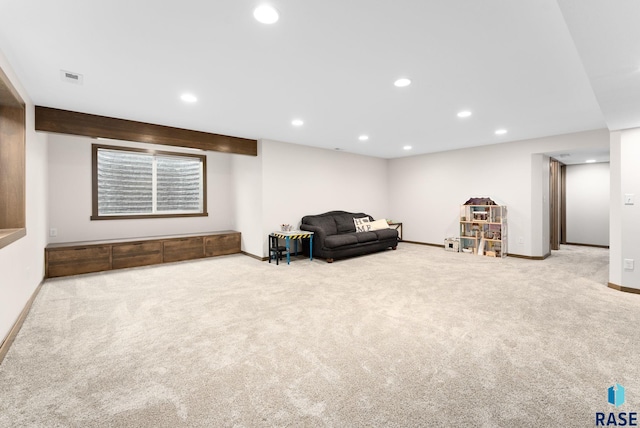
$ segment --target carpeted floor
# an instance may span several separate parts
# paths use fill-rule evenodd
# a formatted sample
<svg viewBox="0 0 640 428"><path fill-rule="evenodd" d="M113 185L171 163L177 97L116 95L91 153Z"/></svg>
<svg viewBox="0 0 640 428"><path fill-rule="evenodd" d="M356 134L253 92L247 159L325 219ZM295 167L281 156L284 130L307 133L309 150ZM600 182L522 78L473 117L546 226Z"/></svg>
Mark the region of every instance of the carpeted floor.
<svg viewBox="0 0 640 428"><path fill-rule="evenodd" d="M309 426L452 427L594 427L596 412L640 412L640 296L607 289L608 250L567 245L544 261L497 259L447 252L441 249L404 243L396 250L330 263L297 259L288 265L267 264L242 255L50 280L43 287L13 346L0 367L0 427L32 426L197 427ZM626 387L626 403L616 409L607 403L607 387L617 382Z"/></svg>

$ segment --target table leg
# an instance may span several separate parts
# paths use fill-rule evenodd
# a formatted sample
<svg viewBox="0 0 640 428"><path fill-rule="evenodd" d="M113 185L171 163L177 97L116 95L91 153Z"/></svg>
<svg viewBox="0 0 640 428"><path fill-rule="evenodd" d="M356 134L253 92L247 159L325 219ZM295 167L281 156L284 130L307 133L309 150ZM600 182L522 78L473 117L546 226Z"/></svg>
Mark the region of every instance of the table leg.
<svg viewBox="0 0 640 428"><path fill-rule="evenodd" d="M286 241L287 259L287 263L289 266L290 262L290 237L288 236L286 237Z"/></svg>
<svg viewBox="0 0 640 428"><path fill-rule="evenodd" d="M312 256L313 248L313 235L310 235L310 259L312 262L313 258L313 254Z"/></svg>

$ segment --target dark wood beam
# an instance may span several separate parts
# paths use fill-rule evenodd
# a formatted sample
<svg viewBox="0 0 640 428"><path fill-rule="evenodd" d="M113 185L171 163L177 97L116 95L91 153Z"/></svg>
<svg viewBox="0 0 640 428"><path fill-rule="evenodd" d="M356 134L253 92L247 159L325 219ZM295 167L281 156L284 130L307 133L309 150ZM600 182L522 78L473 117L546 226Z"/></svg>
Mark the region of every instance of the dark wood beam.
<svg viewBox="0 0 640 428"><path fill-rule="evenodd" d="M84 136L95 138L104 138L201 149L204 150L257 156L257 141L249 139L171 127L102 116L63 110L47 107L35 106L35 129L39 131Z"/></svg>

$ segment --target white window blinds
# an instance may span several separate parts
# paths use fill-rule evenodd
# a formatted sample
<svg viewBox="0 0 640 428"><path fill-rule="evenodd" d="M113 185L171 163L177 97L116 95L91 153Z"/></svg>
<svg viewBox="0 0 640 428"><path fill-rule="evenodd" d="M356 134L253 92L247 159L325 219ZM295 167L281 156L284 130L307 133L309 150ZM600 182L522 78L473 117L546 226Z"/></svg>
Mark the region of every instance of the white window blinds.
<svg viewBox="0 0 640 428"><path fill-rule="evenodd" d="M102 148L98 147L97 152L97 195L99 216L175 214L203 213L203 157L160 154Z"/></svg>
<svg viewBox="0 0 640 428"><path fill-rule="evenodd" d="M202 191L201 184L202 176L201 169L201 164L198 159L159 156L156 158L157 172L157 210L161 212L189 212L193 211L197 212L201 210L201 195Z"/></svg>

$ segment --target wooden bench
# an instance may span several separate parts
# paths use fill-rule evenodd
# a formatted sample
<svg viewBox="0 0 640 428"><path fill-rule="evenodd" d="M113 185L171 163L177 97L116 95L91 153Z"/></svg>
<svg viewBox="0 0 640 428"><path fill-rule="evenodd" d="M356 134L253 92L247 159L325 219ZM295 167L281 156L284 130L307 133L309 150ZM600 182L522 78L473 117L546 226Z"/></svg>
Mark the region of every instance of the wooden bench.
<svg viewBox="0 0 640 428"><path fill-rule="evenodd" d="M240 232L231 231L216 232L119 240L90 241L82 242L49 244L45 249L45 277L50 278L125 268L158 264L238 253L241 252Z"/></svg>

